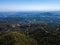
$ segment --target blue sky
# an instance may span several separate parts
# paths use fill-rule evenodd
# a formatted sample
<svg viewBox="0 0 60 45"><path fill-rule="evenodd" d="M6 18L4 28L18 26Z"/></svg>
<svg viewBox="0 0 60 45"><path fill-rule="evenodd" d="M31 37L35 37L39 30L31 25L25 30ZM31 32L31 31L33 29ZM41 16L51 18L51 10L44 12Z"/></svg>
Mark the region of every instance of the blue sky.
<svg viewBox="0 0 60 45"><path fill-rule="evenodd" d="M55 10L60 10L60 0L0 0L0 11L42 11Z"/></svg>

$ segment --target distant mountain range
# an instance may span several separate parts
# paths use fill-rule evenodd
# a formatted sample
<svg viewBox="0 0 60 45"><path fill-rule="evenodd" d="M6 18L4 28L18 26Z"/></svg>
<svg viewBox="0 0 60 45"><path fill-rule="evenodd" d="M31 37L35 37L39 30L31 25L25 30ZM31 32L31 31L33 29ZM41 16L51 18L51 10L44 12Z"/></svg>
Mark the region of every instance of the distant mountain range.
<svg viewBox="0 0 60 45"><path fill-rule="evenodd" d="M43 21L49 23L60 23L60 11L51 11L49 12L0 12L0 21L3 20L9 20L22 21L33 21L31 20L39 21Z"/></svg>

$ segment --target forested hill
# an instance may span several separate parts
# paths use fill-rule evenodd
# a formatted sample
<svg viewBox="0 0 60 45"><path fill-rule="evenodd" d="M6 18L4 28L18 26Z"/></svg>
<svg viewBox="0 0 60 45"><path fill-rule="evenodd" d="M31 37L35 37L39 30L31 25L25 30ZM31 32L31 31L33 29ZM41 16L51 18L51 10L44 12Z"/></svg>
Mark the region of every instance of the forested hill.
<svg viewBox="0 0 60 45"><path fill-rule="evenodd" d="M0 12L0 45L60 45L60 12L58 11L59 12L54 11L56 12Z"/></svg>

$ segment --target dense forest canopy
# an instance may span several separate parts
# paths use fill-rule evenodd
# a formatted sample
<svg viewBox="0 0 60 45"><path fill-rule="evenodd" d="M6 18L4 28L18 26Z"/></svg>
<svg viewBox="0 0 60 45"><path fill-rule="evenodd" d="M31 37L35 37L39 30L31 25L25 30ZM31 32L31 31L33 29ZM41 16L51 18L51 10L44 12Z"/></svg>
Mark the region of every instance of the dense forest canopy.
<svg viewBox="0 0 60 45"><path fill-rule="evenodd" d="M54 11L56 12L14 12L16 13L10 12L0 12L0 45L59 45L60 43L60 12Z"/></svg>

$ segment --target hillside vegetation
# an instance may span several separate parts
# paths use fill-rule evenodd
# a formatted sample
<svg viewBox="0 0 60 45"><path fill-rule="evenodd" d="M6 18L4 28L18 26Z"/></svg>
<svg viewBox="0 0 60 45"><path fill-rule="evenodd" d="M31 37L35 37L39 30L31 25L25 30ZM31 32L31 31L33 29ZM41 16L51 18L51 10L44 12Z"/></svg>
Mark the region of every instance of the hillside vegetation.
<svg viewBox="0 0 60 45"><path fill-rule="evenodd" d="M37 43L34 39L30 38L29 38L24 34L21 33L17 31L10 31L6 32L0 35L0 45L37 45Z"/></svg>

